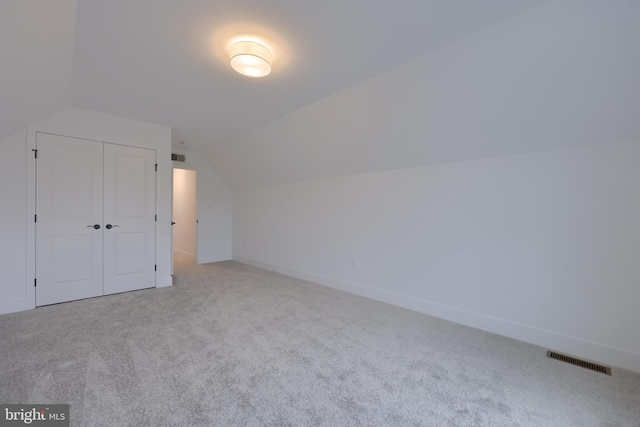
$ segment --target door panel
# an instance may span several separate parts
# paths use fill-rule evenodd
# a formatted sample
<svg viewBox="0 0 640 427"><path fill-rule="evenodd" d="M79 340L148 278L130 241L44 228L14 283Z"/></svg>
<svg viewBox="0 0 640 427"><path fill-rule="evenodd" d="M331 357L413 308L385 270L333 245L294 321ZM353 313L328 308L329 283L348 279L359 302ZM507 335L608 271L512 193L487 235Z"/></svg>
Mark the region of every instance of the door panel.
<svg viewBox="0 0 640 427"><path fill-rule="evenodd" d="M120 276L129 274L142 273L146 271L148 267L147 262L148 258L147 253L147 244L148 238L146 233L127 233L119 232L114 235L114 255L116 258L116 275Z"/></svg>
<svg viewBox="0 0 640 427"><path fill-rule="evenodd" d="M36 233L36 306L102 295L102 230L93 228L94 224L102 225L103 199L103 144L92 141L38 133L36 139L37 154L36 199L37 212Z"/></svg>
<svg viewBox="0 0 640 427"><path fill-rule="evenodd" d="M104 144L104 225L104 275L103 294L110 294L146 288L155 287L155 151L112 144Z"/></svg>
<svg viewBox="0 0 640 427"><path fill-rule="evenodd" d="M53 283L77 282L91 279L93 275L93 255L94 257L93 243L96 239L96 236L88 235L71 235L57 236L51 236L53 263Z"/></svg>

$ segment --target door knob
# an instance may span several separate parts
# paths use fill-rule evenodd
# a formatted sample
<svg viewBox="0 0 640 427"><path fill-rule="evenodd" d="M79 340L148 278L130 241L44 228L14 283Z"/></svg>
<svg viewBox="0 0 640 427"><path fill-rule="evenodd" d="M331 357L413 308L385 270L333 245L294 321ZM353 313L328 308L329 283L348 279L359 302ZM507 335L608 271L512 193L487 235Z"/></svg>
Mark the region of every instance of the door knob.
<svg viewBox="0 0 640 427"><path fill-rule="evenodd" d="M120 227L117 225L115 225L107 224L106 227L107 229L111 229L116 227Z"/></svg>
<svg viewBox="0 0 640 427"><path fill-rule="evenodd" d="M96 225L91 225L85 226L88 228L100 229L100 225L98 224L94 224Z"/></svg>
<svg viewBox="0 0 640 427"><path fill-rule="evenodd" d="M171 224L171 225L175 225L176 223L172 221Z"/></svg>

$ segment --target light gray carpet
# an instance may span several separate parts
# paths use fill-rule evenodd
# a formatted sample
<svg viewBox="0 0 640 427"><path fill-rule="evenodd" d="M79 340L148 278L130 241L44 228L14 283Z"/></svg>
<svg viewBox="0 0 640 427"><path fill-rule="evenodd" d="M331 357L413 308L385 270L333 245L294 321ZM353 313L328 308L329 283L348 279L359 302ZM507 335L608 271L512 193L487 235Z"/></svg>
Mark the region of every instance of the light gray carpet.
<svg viewBox="0 0 640 427"><path fill-rule="evenodd" d="M545 358L545 349L234 262L194 265L178 255L175 286L67 303L0 317L0 403L70 403L72 425L99 426L509 426L640 426L640 375L615 368L611 377Z"/></svg>

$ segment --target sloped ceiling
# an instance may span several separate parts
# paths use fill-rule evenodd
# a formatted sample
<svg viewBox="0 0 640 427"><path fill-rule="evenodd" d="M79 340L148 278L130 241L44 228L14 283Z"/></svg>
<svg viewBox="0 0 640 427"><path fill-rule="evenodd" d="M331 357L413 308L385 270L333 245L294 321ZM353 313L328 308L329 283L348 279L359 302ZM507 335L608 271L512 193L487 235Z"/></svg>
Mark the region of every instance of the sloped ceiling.
<svg viewBox="0 0 640 427"><path fill-rule="evenodd" d="M183 137L194 145L208 144L252 128L494 24L539 4L543 0L484 0L479 2L463 0L338 0L316 1L278 0L108 0L79 0L75 47L72 102L76 106L172 126L177 140ZM229 36L252 33L274 41L277 47L273 73L268 78L256 80L238 75L230 69L223 47Z"/></svg>
<svg viewBox="0 0 640 427"><path fill-rule="evenodd" d="M76 14L76 0L1 0L0 5L0 139L69 104Z"/></svg>
<svg viewBox="0 0 640 427"><path fill-rule="evenodd" d="M339 0L317 1L278 0L76 0L9 0L1 2L2 94L0 101L0 138L67 105L172 126L174 143L191 142L189 149L207 153L217 150L217 144L422 55L431 52L539 5L547 0L484 0L480 2L464 0ZM253 34L269 40L274 48L274 70L268 78L258 80L240 76L230 69L224 46L227 39L238 34Z"/></svg>
<svg viewBox="0 0 640 427"><path fill-rule="evenodd" d="M633 24L640 14L637 0L481 0L329 0L325 1L259 0L71 0L7 0L0 3L1 94L0 101L0 138L67 105L172 126L174 146L202 153L232 187L276 183L466 159L563 146L555 140L574 141L586 135L588 142L597 142L591 129L615 138L635 136L632 116L637 112L637 80L631 77L638 66L638 28ZM247 33L265 37L275 46L274 71L267 79L252 79L235 74L230 68L223 46L229 37ZM606 127L592 125L599 114L607 118ZM389 111L382 121L379 110L386 104ZM421 104L420 98L430 99L430 104Z"/></svg>
<svg viewBox="0 0 640 427"><path fill-rule="evenodd" d="M210 161L233 188L249 187L487 158L605 143L640 140L640 19L640 2L636 0L558 0L540 6L469 37L411 61L220 143L211 146Z"/></svg>

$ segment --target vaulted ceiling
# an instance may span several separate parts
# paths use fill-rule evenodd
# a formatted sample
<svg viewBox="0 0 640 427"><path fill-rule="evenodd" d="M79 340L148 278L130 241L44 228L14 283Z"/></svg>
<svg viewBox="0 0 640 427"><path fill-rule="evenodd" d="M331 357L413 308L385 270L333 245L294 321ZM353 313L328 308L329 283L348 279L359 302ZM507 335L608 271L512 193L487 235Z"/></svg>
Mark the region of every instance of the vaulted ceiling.
<svg viewBox="0 0 640 427"><path fill-rule="evenodd" d="M0 139L32 123L37 120L70 104L71 98L71 83L75 33L76 13L76 0L2 0L0 4Z"/></svg>
<svg viewBox="0 0 640 427"><path fill-rule="evenodd" d="M188 140L190 149L208 153L213 164L231 181L247 184L268 178L268 170L247 180L235 176L243 166L253 167L260 151L249 153L259 142L247 142L254 130L282 118L335 94L430 54L549 4L549 0L328 0L324 1L262 0L2 0L0 10L0 138L69 105L172 127L174 146ZM231 36L248 33L264 37L275 45L273 73L265 79L252 79L238 75L229 67L224 45ZM543 40L547 25L554 36L564 30L556 25L582 3L573 1L554 0L557 6L546 11L545 20L531 38ZM328 175L410 166L416 154L409 151L403 160L394 163L392 150L383 150L385 161L367 168L350 165L323 173ZM322 173L292 175L273 178L272 182L321 177ZM584 14L600 12L587 10L568 34L580 34L581 28L592 19ZM434 157L431 162L456 160L454 155ZM632 0L611 0L637 10ZM364 147L355 145L345 158L353 157ZM602 49L620 48L617 38ZM220 155L227 155L231 164L221 164ZM539 87L546 81L522 81ZM278 141L261 149L278 149ZM291 147L272 155L281 158ZM275 170L278 162L261 166ZM551 58L563 61L559 50ZM334 156L326 155L327 169ZM564 43L563 48L584 48ZM588 43L599 45L597 36ZM614 26L618 15L608 20Z"/></svg>
<svg viewBox="0 0 640 427"><path fill-rule="evenodd" d="M198 139L214 140L247 130L504 20L544 2L540 0L488 0L470 2L466 0L337 0L318 1L265 0L4 0L0 4L1 101L0 132L2 136L66 105L70 105L171 126L180 140L180 135L196 135ZM230 68L223 48L227 38L246 33L262 36L276 43L273 74L266 79L256 80L236 75Z"/></svg>
<svg viewBox="0 0 640 427"><path fill-rule="evenodd" d="M168 125L179 135L193 133L207 138L218 139L247 130L329 95L510 17L542 2L538 0L485 0L478 2L463 0L338 0L316 1L279 0L78 0L71 103L77 106ZM277 47L273 73L268 78L257 80L238 75L231 70L223 46L229 37L250 32L274 41Z"/></svg>

